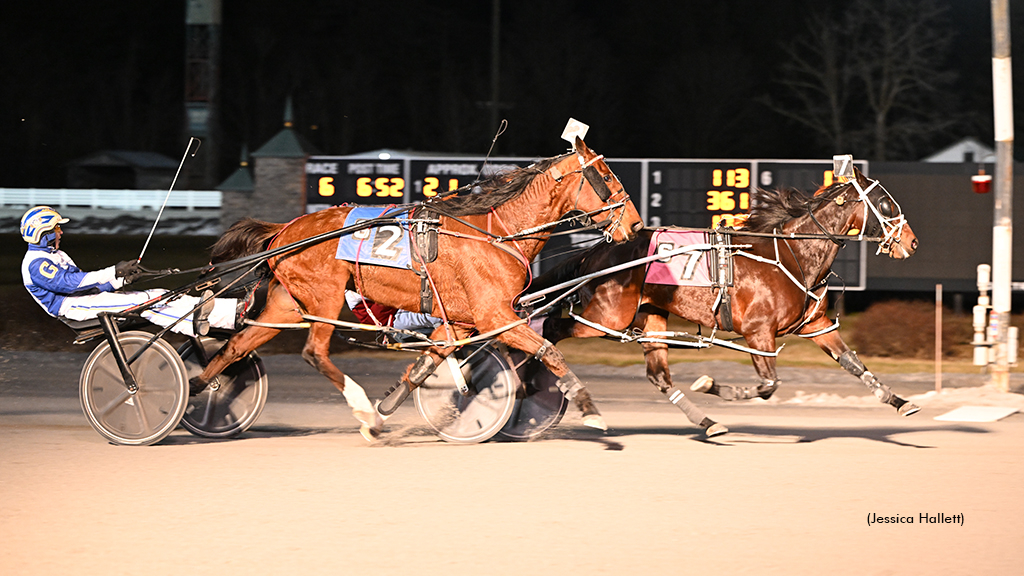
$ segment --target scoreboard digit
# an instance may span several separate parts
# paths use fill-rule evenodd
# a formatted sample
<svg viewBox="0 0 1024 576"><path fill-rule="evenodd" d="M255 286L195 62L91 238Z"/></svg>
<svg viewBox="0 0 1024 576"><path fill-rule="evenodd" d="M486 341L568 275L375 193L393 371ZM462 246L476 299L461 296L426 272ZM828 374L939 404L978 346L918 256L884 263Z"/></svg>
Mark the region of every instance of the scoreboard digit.
<svg viewBox="0 0 1024 576"><path fill-rule="evenodd" d="M653 227L670 225L701 228L716 227L721 223L726 226L735 226L741 223L750 206L750 193L753 183L753 164L747 161L716 161L712 162L650 161L648 169L647 225Z"/></svg>

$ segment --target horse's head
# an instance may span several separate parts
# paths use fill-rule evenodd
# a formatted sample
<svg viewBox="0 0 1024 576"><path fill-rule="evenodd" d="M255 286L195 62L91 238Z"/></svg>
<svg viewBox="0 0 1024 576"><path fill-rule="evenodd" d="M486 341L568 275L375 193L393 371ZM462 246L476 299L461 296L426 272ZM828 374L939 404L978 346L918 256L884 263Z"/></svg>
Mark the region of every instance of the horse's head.
<svg viewBox="0 0 1024 576"><path fill-rule="evenodd" d="M891 195L878 181L865 177L858 169L854 168L854 176L849 180L843 193L836 196L835 200L838 205L850 200L863 208L851 210L847 224L848 228L847 234L875 238L879 239L877 254L884 253L895 259L906 259L915 253L918 247L918 240L905 218L899 205Z"/></svg>
<svg viewBox="0 0 1024 576"><path fill-rule="evenodd" d="M607 240L617 242L633 240L644 225L639 213L619 180L606 163L603 155L599 155L588 148L581 138L576 137L574 146L579 168L573 170L571 174L581 174L577 185L569 187L576 192L570 209L581 212L596 223L604 225L604 233Z"/></svg>

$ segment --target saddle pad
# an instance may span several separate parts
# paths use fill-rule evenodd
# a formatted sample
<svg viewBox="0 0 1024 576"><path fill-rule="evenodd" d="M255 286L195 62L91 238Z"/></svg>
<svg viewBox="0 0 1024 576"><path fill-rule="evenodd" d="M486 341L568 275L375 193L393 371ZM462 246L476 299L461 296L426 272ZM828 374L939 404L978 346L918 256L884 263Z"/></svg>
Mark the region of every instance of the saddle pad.
<svg viewBox="0 0 1024 576"><path fill-rule="evenodd" d="M685 286L693 286L704 287L713 286L711 275L711 257L708 249L694 252L684 253L671 257L667 263L661 260L652 261L649 265L646 277L646 283ZM710 243L709 234L699 231L684 231L658 230L653 234L648 251L648 256L667 252L691 245Z"/></svg>
<svg viewBox="0 0 1024 576"><path fill-rule="evenodd" d="M365 264L407 269L411 268L409 237L407 227L397 222L364 229L339 237L336 259ZM387 211L387 207L372 206L368 207L355 207L348 214L344 223L345 228L361 221L379 217Z"/></svg>

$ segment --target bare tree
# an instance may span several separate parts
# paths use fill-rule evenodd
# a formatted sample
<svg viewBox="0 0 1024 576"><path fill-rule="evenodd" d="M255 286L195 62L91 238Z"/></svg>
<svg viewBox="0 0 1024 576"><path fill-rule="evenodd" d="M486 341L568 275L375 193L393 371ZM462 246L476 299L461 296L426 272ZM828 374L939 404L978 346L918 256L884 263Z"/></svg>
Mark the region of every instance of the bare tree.
<svg viewBox="0 0 1024 576"><path fill-rule="evenodd" d="M944 19L947 9L933 0L861 0L853 5L855 10L848 11L848 29L852 36L851 66L862 86L873 120L870 129L875 160L888 160L890 150L912 148L914 141L930 136L953 125L956 121L946 116L935 105L956 78L954 74L943 69L951 38L950 31Z"/></svg>
<svg viewBox="0 0 1024 576"><path fill-rule="evenodd" d="M787 61L782 64L779 82L783 88L783 98L764 100L773 110L809 128L835 152L848 150L882 161L919 154L917 148L958 123L958 115L950 111L948 94L956 75L944 68L952 34L945 17L947 9L935 0L850 0L842 14L832 16L822 10L808 17L808 34L793 41L786 47Z"/></svg>
<svg viewBox="0 0 1024 576"><path fill-rule="evenodd" d="M845 118L849 97L850 81L853 74L844 48L845 42L842 25L822 10L811 14L807 21L807 35L794 40L784 48L787 59L781 66L781 76L778 81L787 91L783 101L767 98L763 101L776 112L810 129L823 144L836 151L846 150L848 145L847 139L848 123Z"/></svg>

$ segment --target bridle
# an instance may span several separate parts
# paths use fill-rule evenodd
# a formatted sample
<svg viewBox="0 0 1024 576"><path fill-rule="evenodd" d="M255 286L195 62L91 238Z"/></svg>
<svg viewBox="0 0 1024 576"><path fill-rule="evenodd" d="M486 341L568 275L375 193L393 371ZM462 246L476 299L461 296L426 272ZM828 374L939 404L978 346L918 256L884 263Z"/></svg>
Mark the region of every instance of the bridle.
<svg viewBox="0 0 1024 576"><path fill-rule="evenodd" d="M864 207L862 218L862 231L856 238L861 239L870 238L866 233L870 216L874 216L880 229L881 235L879 239L877 254L890 252L893 246L901 241L903 228L906 224L906 220L899 205L887 190L878 181L864 177L870 183L866 188L862 188L859 181L853 178L849 179L847 184L852 185L858 194L858 202L863 203ZM827 238L838 246L844 245L844 241L825 228L815 216L809 204L807 210L811 219ZM882 195L877 204L871 201L868 194L877 188Z"/></svg>
<svg viewBox="0 0 1024 576"><path fill-rule="evenodd" d="M548 173L557 183L561 183L564 177L577 173L582 174L576 194L576 210L582 212L578 218L584 226L590 226L592 222L591 216L600 212L613 211L613 216L605 221L602 231L606 242L613 242L614 229L620 226L625 214L626 205L628 201L628 195L623 186L618 193L613 194L607 184L615 174L611 173L603 177L593 164L604 159L604 155L598 155L588 161L577 155L581 168L562 175L555 165L548 169ZM584 181L588 183L593 191L604 204L601 208L588 212L580 211L578 207Z"/></svg>

